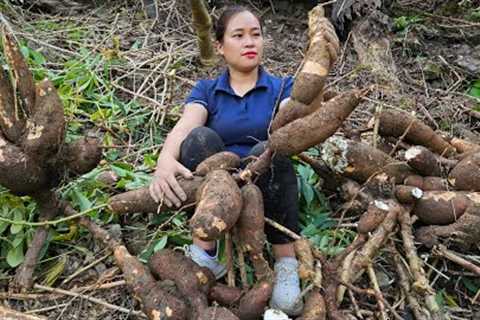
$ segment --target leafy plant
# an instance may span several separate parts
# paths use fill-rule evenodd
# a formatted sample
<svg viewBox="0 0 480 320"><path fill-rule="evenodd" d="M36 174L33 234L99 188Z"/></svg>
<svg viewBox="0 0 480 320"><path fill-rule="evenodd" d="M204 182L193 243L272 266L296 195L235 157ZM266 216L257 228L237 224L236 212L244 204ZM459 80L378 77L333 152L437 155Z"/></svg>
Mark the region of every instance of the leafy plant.
<svg viewBox="0 0 480 320"><path fill-rule="evenodd" d="M0 202L2 206L0 210L0 239L2 240L0 246L0 256L5 258L5 260L1 259L0 264L0 268L10 267L13 268L22 263L24 259L24 252L33 235L33 228L27 225L17 224L11 224L9 220L33 222L36 209L36 205L26 197L17 197L5 192L0 193Z"/></svg>
<svg viewBox="0 0 480 320"><path fill-rule="evenodd" d="M324 252L329 255L334 255L338 253L342 250L353 240L355 233L347 230L332 230L336 223L330 216L331 212L328 200L323 193L319 190L320 179L311 167L298 161L295 164L298 181L298 186L300 210L300 226L302 230L302 235L310 239L314 245ZM318 150L312 148L307 153L312 156L318 156Z"/></svg>
<svg viewBox="0 0 480 320"><path fill-rule="evenodd" d="M394 19L394 29L397 31L404 31L406 30L413 25L418 23L422 21L422 18L421 18L417 16L401 16Z"/></svg>
<svg viewBox="0 0 480 320"><path fill-rule="evenodd" d="M474 81L468 91L468 94L476 98L479 98L480 100L480 79L478 79Z"/></svg>

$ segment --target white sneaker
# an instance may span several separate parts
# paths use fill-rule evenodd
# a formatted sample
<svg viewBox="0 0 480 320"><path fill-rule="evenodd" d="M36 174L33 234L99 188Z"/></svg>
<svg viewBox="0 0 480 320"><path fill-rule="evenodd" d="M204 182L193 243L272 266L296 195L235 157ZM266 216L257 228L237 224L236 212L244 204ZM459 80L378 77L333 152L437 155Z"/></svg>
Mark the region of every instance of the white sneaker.
<svg viewBox="0 0 480 320"><path fill-rule="evenodd" d="M296 316L300 314L303 308L303 301L299 298L301 293L300 286L300 282L298 272L298 261L292 257L285 257L278 259L274 266L275 280L270 305L272 308L281 310L290 316Z"/></svg>
<svg viewBox="0 0 480 320"><path fill-rule="evenodd" d="M217 280L223 277L227 272L227 268L218 261L218 250L219 246L217 241L217 251L214 257L211 256L205 252L205 250L194 244L184 246L185 255L190 258L196 263L200 266L208 268L214 275Z"/></svg>

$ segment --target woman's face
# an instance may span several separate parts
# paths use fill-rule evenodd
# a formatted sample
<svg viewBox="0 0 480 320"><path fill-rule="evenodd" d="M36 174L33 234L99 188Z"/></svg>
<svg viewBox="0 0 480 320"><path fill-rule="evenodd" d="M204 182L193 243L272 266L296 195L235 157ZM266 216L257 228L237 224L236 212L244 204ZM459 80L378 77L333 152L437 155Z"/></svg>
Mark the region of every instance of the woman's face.
<svg viewBox="0 0 480 320"><path fill-rule="evenodd" d="M263 38L260 23L256 17L251 12L245 11L235 15L229 20L224 34L223 41L218 43L217 46L219 52L224 58L227 64L232 68L241 72L250 72L260 64L263 53Z"/></svg>

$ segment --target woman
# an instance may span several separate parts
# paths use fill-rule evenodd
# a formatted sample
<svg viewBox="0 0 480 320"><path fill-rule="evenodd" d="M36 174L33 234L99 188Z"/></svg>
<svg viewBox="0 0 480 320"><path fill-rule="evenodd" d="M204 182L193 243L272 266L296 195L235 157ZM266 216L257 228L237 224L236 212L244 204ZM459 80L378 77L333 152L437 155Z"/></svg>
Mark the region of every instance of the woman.
<svg viewBox="0 0 480 320"><path fill-rule="evenodd" d="M217 49L227 63L227 70L217 78L212 80L199 80L187 99L183 115L167 137L159 157L150 192L155 201L165 201L167 205L179 207L187 197L175 178L179 175L190 179L197 165L210 155L226 150L236 153L241 157L262 154L267 136L268 128L275 105L289 97L293 82L292 78L280 79L269 74L260 66L264 44L261 21L255 14L242 6L231 6L224 11L216 26ZM264 194L265 214L293 231L298 231L297 181L293 166L288 158L277 156L272 160L272 170L258 178L257 184ZM274 266L275 282L270 306L283 310L286 314L295 315L301 311L302 305L296 301L300 294L300 288L295 255L292 239L267 225L265 231L268 239L272 244L273 253L276 261ZM208 267L218 279L225 274L226 268L218 262L216 242L206 242L194 237L187 253L197 264Z"/></svg>

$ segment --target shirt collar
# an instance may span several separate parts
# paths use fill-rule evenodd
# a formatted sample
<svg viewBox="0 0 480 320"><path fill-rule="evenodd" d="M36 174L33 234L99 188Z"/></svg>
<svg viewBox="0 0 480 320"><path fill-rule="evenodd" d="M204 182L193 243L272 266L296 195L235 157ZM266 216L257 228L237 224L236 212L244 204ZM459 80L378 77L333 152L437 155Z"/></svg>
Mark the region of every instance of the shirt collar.
<svg viewBox="0 0 480 320"><path fill-rule="evenodd" d="M215 92L219 91L223 91L232 95L236 95L232 88L231 87L229 80L229 72L227 68L218 78L217 84L216 85L214 89ZM251 90L255 90L259 88L268 88L269 86L269 76L268 72L264 70L263 66L259 66L258 72L259 72L258 78L255 87Z"/></svg>

